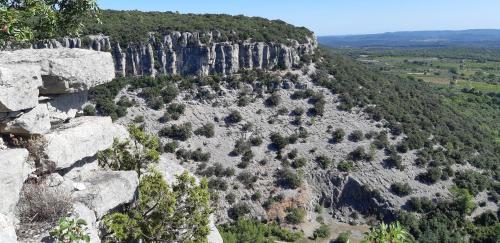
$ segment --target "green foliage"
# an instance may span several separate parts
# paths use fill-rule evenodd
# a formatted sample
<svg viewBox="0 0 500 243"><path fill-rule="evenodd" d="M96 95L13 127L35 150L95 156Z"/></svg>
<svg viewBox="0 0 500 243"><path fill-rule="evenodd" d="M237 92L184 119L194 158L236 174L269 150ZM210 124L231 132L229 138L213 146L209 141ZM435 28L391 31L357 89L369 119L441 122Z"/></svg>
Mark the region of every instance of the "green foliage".
<svg viewBox="0 0 500 243"><path fill-rule="evenodd" d="M172 31L189 32L197 31L202 32L217 30L221 33L220 37L215 36L215 41L240 40L252 39L254 41L272 42L288 43L288 39L295 39L301 42L305 42L307 36L312 35L312 32L302 27L295 27L280 20L270 20L258 17L233 16L221 14L216 15L212 14L182 14L171 12L149 12L105 10L100 14L103 25L92 25L88 24L85 33L92 34L99 33L103 33L110 36L115 40L121 43L146 41L149 32L167 33ZM208 38L202 35L201 40L206 43Z"/></svg>
<svg viewBox="0 0 500 243"><path fill-rule="evenodd" d="M306 213L305 209L296 207L292 207L287 209L287 214L285 218L288 224L299 224L303 222L306 215Z"/></svg>
<svg viewBox="0 0 500 243"><path fill-rule="evenodd" d="M271 243L277 241L294 242L303 238L303 234L300 232L293 232L289 230L282 228L275 223L265 224L255 220L245 219L241 219L230 224L226 224L218 227L221 234L225 243L239 243L244 242L267 243Z"/></svg>
<svg viewBox="0 0 500 243"><path fill-rule="evenodd" d="M328 226L324 224L323 223L320 227L315 230L314 230L313 234L313 238L315 239L322 238L327 238L331 235L330 230Z"/></svg>
<svg viewBox="0 0 500 243"><path fill-rule="evenodd" d="M92 105L86 105L83 109L84 116L95 116L96 114L96 110L94 106Z"/></svg>
<svg viewBox="0 0 500 243"><path fill-rule="evenodd" d="M236 220L243 218L246 215L250 213L250 208L248 204L244 203L239 203L235 205L228 210L228 215L231 219Z"/></svg>
<svg viewBox="0 0 500 243"><path fill-rule="evenodd" d="M175 124L163 128L159 131L159 135L163 137L166 137L177 140L184 141L188 140L191 137L192 133L192 126L190 122L179 125Z"/></svg>
<svg viewBox="0 0 500 243"><path fill-rule="evenodd" d="M321 155L316 157L316 161L321 168L324 169L328 169L333 163L333 161L329 158L327 156Z"/></svg>
<svg viewBox="0 0 500 243"><path fill-rule="evenodd" d="M387 242L394 243L405 243L410 242L410 235L407 230L402 227L399 222L395 222L390 224L389 226L383 223L379 226L371 229L365 236L364 240L368 242L379 243L383 243Z"/></svg>
<svg viewBox="0 0 500 243"><path fill-rule="evenodd" d="M349 239L352 233L349 231L345 232L340 233L335 242L338 243L349 243Z"/></svg>
<svg viewBox="0 0 500 243"><path fill-rule="evenodd" d="M241 122L243 119L243 118L239 111L235 110L234 110L226 117L225 121L229 124L233 124Z"/></svg>
<svg viewBox="0 0 500 243"><path fill-rule="evenodd" d="M395 194L401 197L403 197L411 194L413 190L408 183L403 183L405 184L399 183L393 183L391 186L391 191Z"/></svg>
<svg viewBox="0 0 500 243"><path fill-rule="evenodd" d="M63 36L75 36L81 33L84 27L83 20L86 20L91 25L99 22L98 13L99 11L95 0L79 0L69 1L57 0L53 1L39 0L0 0L0 46L6 41L26 41L46 39Z"/></svg>
<svg viewBox="0 0 500 243"><path fill-rule="evenodd" d="M195 130L194 133L195 135L204 136L208 138L212 138L215 134L215 130L214 132L215 127L213 123L206 123L201 127Z"/></svg>
<svg viewBox="0 0 500 243"><path fill-rule="evenodd" d="M167 241L190 242L206 242L206 237L210 231L208 226L209 222L209 216L212 211L210 207L210 196L207 183L204 179L198 185L193 177L189 176L186 172L177 177L177 182L170 187L166 183L162 175L158 171L152 170L142 177L139 186L139 196L137 201L124 213L113 213L105 216L103 221L107 231L107 240L112 241L144 241L163 242Z"/></svg>
<svg viewBox="0 0 500 243"><path fill-rule="evenodd" d="M135 125L130 125L128 129L131 139L131 141L120 142L119 140L115 139L111 148L99 152L97 157L100 166L109 168L115 170L134 170L141 176L141 170L147 168L152 163L158 162L160 157L160 143L158 137L148 134Z"/></svg>
<svg viewBox="0 0 500 243"><path fill-rule="evenodd" d="M339 128L340 129L336 129L332 134L332 137L331 142L334 143L341 143L344 139L345 135L345 131L343 129Z"/></svg>
<svg viewBox="0 0 500 243"><path fill-rule="evenodd" d="M353 142L358 142L362 140L363 139L363 135L362 131L358 130L353 131L349 136L348 139Z"/></svg>
<svg viewBox="0 0 500 243"><path fill-rule="evenodd" d="M300 175L292 170L287 168L278 171L277 176L277 184L285 188L295 189L301 186L302 184L302 180Z"/></svg>
<svg viewBox="0 0 500 243"><path fill-rule="evenodd" d="M340 171L344 172L348 172L353 170L354 166L352 162L344 161L342 161L337 165L337 169Z"/></svg>
<svg viewBox="0 0 500 243"><path fill-rule="evenodd" d="M273 93L272 95L265 100L265 105L269 107L274 107L278 106L281 102L281 98L278 93Z"/></svg>
<svg viewBox="0 0 500 243"><path fill-rule="evenodd" d="M307 164L307 160L305 158L301 157L294 159L292 163L293 164L291 164L293 168L297 169L302 167L306 165Z"/></svg>
<svg viewBox="0 0 500 243"><path fill-rule="evenodd" d="M87 228L87 224L84 219L65 218L60 219L57 226L50 232L50 236L56 240L56 242L66 243L79 242L81 241L90 242L90 236L86 232Z"/></svg>

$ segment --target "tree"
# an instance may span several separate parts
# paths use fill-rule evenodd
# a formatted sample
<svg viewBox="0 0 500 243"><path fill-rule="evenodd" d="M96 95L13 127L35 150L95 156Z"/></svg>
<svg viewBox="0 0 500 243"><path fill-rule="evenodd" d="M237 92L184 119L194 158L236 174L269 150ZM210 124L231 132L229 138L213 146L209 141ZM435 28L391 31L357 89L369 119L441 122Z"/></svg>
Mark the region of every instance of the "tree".
<svg viewBox="0 0 500 243"><path fill-rule="evenodd" d="M410 242L410 234L401 226L399 222L395 222L390 224L389 226L384 223L377 227L373 228L368 232L364 238L365 242L376 243L405 243Z"/></svg>
<svg viewBox="0 0 500 243"><path fill-rule="evenodd" d="M197 185L195 179L186 172L177 177L177 182L170 187L166 182L163 176L156 170L150 170L148 174L144 175L139 184L139 196L137 201L124 213L115 213L105 216L104 221L108 235L108 240L112 242L122 241L169 242L207 242L206 236L210 233L209 222L209 216L212 212L210 205L210 196L207 183L204 179Z"/></svg>
<svg viewBox="0 0 500 243"><path fill-rule="evenodd" d="M68 35L73 36L79 35L84 27L82 20L95 19L99 22L98 14L99 10L95 0L0 0L0 43L7 41L27 41L41 39L45 39Z"/></svg>
<svg viewBox="0 0 500 243"><path fill-rule="evenodd" d="M141 129L135 125L130 125L128 128L129 133L132 140L130 141L121 142L115 139L112 147L98 153L98 161L100 166L106 167L115 170L135 170L140 177L141 173L141 169L147 168L149 164L159 161L160 155L159 151L160 147L160 143L157 137L146 133Z"/></svg>

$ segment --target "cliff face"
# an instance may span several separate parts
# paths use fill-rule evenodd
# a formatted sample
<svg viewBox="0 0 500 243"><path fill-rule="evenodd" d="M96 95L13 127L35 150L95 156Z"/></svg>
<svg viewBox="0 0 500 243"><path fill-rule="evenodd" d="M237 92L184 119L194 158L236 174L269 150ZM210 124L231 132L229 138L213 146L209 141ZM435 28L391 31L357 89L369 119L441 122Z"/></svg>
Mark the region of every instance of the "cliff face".
<svg viewBox="0 0 500 243"><path fill-rule="evenodd" d="M219 73L224 75L236 73L241 69L268 69L279 68L288 69L299 66L302 56L309 54L313 54L317 46L316 38L312 35L305 44L300 44L292 39L289 45L277 43L254 42L244 41L216 42L220 33L216 32L202 34L185 32L186 33L174 32L160 37L151 35L147 43L123 45L117 42L113 43L110 37L100 35L90 36L84 40L77 38L66 38L35 44L32 48L55 48L60 47L92 49L98 51L111 51L115 64L116 76L149 76L178 74L183 75L204 75Z"/></svg>

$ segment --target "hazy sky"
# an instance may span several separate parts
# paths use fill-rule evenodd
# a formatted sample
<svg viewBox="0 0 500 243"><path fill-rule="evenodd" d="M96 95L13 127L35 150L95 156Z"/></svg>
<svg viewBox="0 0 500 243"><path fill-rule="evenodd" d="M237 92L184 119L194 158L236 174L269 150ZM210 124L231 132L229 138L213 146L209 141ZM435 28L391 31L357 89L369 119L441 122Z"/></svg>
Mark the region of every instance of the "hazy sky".
<svg viewBox="0 0 500 243"><path fill-rule="evenodd" d="M307 27L315 31L317 35L330 35L375 33L393 31L416 30L438 30L447 29L500 28L500 0L300 0L166 0L98 0L101 8L108 9L134 9L146 11L178 11L182 13L212 13L241 14L249 16L259 16L274 19L281 19L295 25Z"/></svg>

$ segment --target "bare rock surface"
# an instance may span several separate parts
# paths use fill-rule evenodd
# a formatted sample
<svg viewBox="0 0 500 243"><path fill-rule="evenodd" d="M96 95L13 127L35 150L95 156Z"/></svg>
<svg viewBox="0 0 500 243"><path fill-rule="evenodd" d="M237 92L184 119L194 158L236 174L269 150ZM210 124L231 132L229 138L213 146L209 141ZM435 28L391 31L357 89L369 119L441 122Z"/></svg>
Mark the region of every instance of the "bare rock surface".
<svg viewBox="0 0 500 243"><path fill-rule="evenodd" d="M67 94L55 95L48 97L47 104L48 109L51 123L60 123L65 121L69 119L75 118L78 112L81 111L83 106L87 101L88 94L86 90L82 92L71 93Z"/></svg>
<svg viewBox="0 0 500 243"><path fill-rule="evenodd" d="M27 64L21 65L10 65L0 64L0 113L5 112L19 111L35 107L38 103L39 87L42 85L41 70L39 66Z"/></svg>
<svg viewBox="0 0 500 243"><path fill-rule="evenodd" d="M20 114L13 114L11 115L18 116L3 124L0 124L0 133L21 134L27 135L32 134L38 135L46 133L50 130L51 126L49 116L49 112L46 104L38 104L35 108L22 112L16 112Z"/></svg>
<svg viewBox="0 0 500 243"><path fill-rule="evenodd" d="M136 194L136 190L139 182L137 173L134 171L107 171L99 170L88 174L84 174L79 177L73 179L73 183L81 183L85 185L84 190L75 191L73 194L74 199L82 203L90 209L95 212L96 217L99 219L105 215L111 210L116 208L121 205L132 202Z"/></svg>
<svg viewBox="0 0 500 243"><path fill-rule="evenodd" d="M15 230L15 226L13 218L0 213L0 242L7 243L16 243L17 241L17 236Z"/></svg>
<svg viewBox="0 0 500 243"><path fill-rule="evenodd" d="M91 87L111 81L115 76L113 60L110 53L79 49L60 48L56 49L25 49L21 50L0 52L0 65L15 64L19 66L26 65L32 65L40 67L43 85L39 93L46 94L56 94L69 93L87 90Z"/></svg>
<svg viewBox="0 0 500 243"><path fill-rule="evenodd" d="M45 160L49 163L54 163L56 168L66 168L83 159L96 155L98 151L106 149L112 145L114 138L123 138L128 136L125 128L121 126L113 124L110 117L80 117L71 120L69 123L64 124L45 135L46 144L44 146L43 151L46 156Z"/></svg>
<svg viewBox="0 0 500 243"><path fill-rule="evenodd" d="M8 215L13 213L16 204L19 199L19 194L24 182L29 174L34 170L27 162L29 153L26 149L8 149L6 150L0 150L0 190L3 194L0 198L0 214L4 214Z"/></svg>

